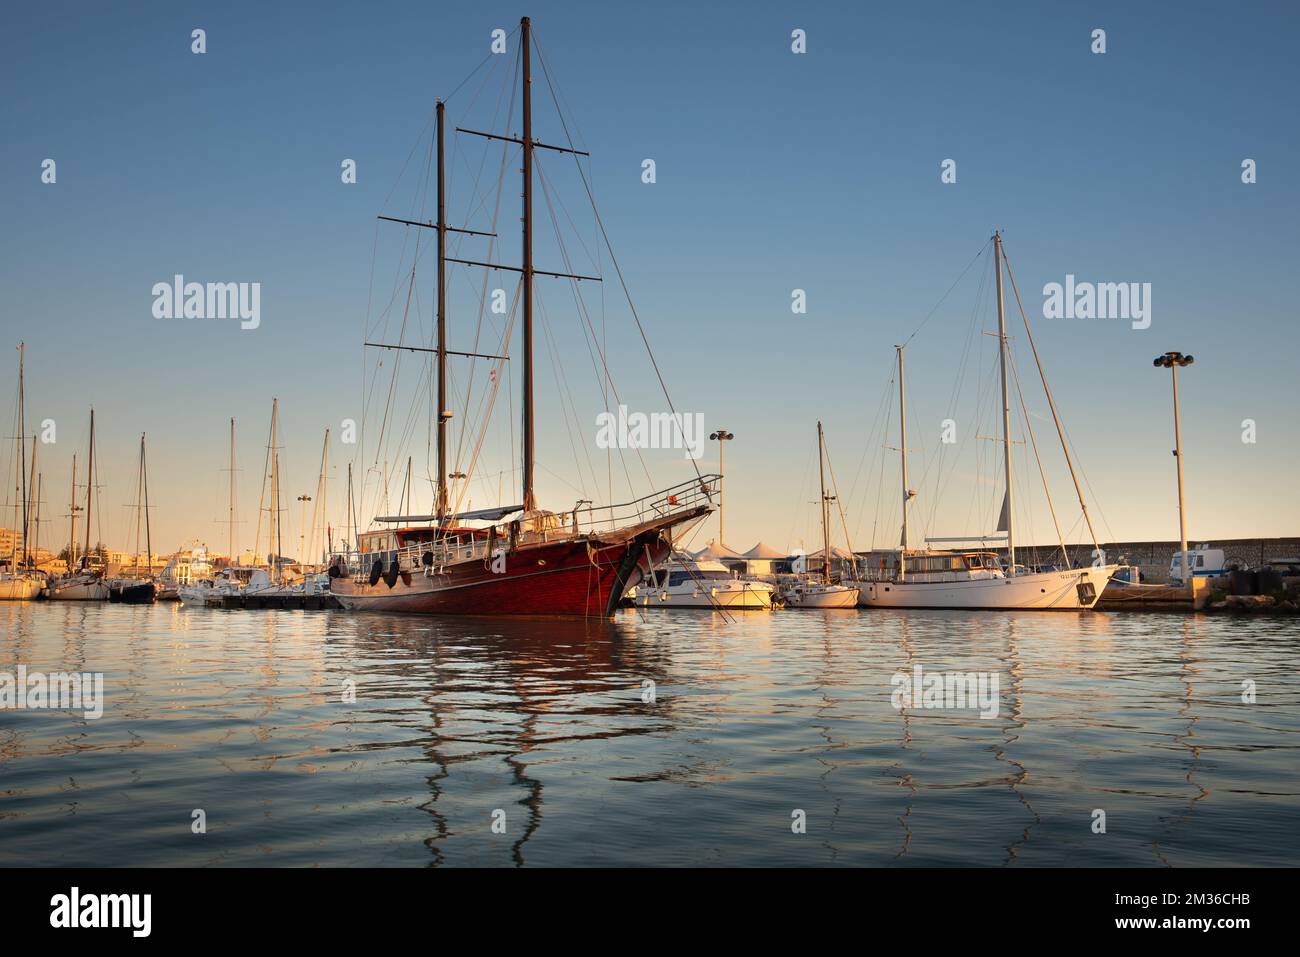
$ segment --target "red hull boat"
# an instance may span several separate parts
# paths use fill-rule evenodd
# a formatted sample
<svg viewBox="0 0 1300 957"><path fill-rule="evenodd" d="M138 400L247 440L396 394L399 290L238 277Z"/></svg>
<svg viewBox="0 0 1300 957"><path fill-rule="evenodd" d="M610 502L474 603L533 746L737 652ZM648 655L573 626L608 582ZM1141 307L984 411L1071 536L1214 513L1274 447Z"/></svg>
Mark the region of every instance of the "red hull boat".
<svg viewBox="0 0 1300 957"><path fill-rule="evenodd" d="M435 105L437 221L381 216L383 220L437 232L437 338L432 347L366 342L366 346L435 355L437 472L433 515L376 517L375 522L393 527L348 536L356 546L333 558L329 572L331 593L345 609L473 615L560 616L609 616L631 588L669 555L678 538L711 512L720 476L696 474L696 479L623 505L594 508L584 499L565 514L539 510L534 490L535 446L533 355L534 276L600 282L600 277L534 269L532 196L535 149L582 156L582 150L536 142L532 135L530 22L521 19L518 46L522 136L460 131L519 148L522 165L522 263L518 266L446 255L448 233L495 238L495 233L453 227L446 222L446 180L444 164L445 103ZM447 349L447 263L518 273L522 342L514 358L522 367L522 505L456 514L449 506L448 486L454 474L448 459L447 422L449 418L446 363L449 355L495 362L493 383L508 356ZM487 528L465 527L467 521L497 522ZM408 460L407 505L413 483Z"/></svg>
<svg viewBox="0 0 1300 957"><path fill-rule="evenodd" d="M416 527L362 534L362 551L338 558L330 569L331 593L347 609L415 613L608 617L627 593L670 554L676 538L710 513L716 477L709 477L642 501L608 509L613 515L633 511L652 517L598 520L590 510L566 514L536 513L533 518L485 529Z"/></svg>

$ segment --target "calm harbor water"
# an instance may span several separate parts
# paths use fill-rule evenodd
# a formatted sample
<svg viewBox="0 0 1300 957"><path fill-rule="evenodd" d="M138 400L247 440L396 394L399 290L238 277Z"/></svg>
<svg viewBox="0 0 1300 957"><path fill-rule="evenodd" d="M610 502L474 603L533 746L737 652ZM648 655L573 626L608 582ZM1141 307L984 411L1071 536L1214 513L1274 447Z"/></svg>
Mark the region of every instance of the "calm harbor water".
<svg viewBox="0 0 1300 957"><path fill-rule="evenodd" d="M821 865L1156 866L1293 864L1300 852L1300 628L1293 619L1153 615L791 611L722 618L702 611L624 611L611 623L419 618L325 612L246 612L68 602L0 605L0 670L103 672L106 702L101 719L59 710L0 710L0 865L481 865ZM927 671L991 672L999 677L998 715L892 706L892 676ZM195 808L206 813L207 834L190 832ZM1106 834L1093 834L1093 809L1105 810ZM1245 680L1256 682L1257 702L1240 700ZM791 831L796 809L806 814L806 834ZM655 702L642 701L646 680L654 682Z"/></svg>

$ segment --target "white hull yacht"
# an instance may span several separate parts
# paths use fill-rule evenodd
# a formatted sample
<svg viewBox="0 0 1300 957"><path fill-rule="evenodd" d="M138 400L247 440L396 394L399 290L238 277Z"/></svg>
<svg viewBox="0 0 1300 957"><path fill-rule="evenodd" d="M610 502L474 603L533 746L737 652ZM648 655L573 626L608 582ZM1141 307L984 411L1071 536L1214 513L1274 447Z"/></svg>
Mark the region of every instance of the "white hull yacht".
<svg viewBox="0 0 1300 957"><path fill-rule="evenodd" d="M766 610L772 608L776 587L768 583L736 577L721 562L677 557L652 573L647 581L630 590L629 597L637 607L701 608L735 610Z"/></svg>
<svg viewBox="0 0 1300 957"><path fill-rule="evenodd" d="M50 584L47 597L51 600L107 601L109 597L109 586L98 573L91 571L82 571L70 577L57 580Z"/></svg>
<svg viewBox="0 0 1300 957"><path fill-rule="evenodd" d="M892 566L865 570L853 584L859 588L860 604L867 607L971 609L976 610L1055 610L1078 611L1093 609L1118 566L1103 564L1072 569L1064 542L1060 546L1067 568L1036 572L1016 563L1013 501L1011 411L1008 383L1008 350L1003 298L1003 252L1000 232L993 235L1001 390L1001 437L1005 491L997 535L948 541L1005 541L1006 561L990 550L912 550L908 548L909 504L916 493L908 487L906 401L903 370L903 346L896 346L899 383L902 497L902 542ZM1023 310L1027 338L1034 355L1077 494L1082 515L1093 538L1095 554L1101 554L1051 393Z"/></svg>
<svg viewBox="0 0 1300 957"><path fill-rule="evenodd" d="M1005 575L995 554L987 552L927 552L907 555L904 578L888 577L858 581L860 604L867 607L920 608L984 610L1087 610L1094 606L1109 580L1112 568L1104 566Z"/></svg>

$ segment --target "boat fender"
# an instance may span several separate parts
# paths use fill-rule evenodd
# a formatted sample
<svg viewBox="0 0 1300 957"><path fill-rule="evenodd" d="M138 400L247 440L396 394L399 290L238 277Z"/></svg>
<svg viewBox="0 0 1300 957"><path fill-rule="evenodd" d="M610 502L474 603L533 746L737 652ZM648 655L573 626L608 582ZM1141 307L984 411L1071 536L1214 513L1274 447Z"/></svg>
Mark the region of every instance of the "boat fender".
<svg viewBox="0 0 1300 957"><path fill-rule="evenodd" d="M433 554L431 551L427 551L422 554L421 563L426 567L431 567L433 564Z"/></svg>
<svg viewBox="0 0 1300 957"><path fill-rule="evenodd" d="M340 577L342 573L337 563L330 565L327 575L331 578L336 578Z"/></svg>
<svg viewBox="0 0 1300 957"><path fill-rule="evenodd" d="M383 577L385 582L389 588L394 587L399 575L399 566L398 561L394 559L387 572Z"/></svg>
<svg viewBox="0 0 1300 957"><path fill-rule="evenodd" d="M383 573L383 567L380 559L375 559L372 565L369 575L369 584L373 586L378 582Z"/></svg>

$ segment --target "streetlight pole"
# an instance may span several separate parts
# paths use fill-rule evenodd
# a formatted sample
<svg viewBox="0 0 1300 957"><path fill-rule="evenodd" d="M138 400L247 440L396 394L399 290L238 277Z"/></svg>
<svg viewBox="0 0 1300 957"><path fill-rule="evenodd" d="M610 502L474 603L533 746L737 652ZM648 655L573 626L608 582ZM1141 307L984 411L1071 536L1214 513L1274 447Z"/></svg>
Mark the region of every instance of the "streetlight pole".
<svg viewBox="0 0 1300 957"><path fill-rule="evenodd" d="M1172 453L1176 457L1180 537L1180 567L1185 583L1191 589L1194 574L1188 566L1188 550L1185 518L1186 514L1184 493L1183 464L1181 445L1180 415L1177 382L1177 368L1192 365L1195 357L1175 351L1171 351L1154 359L1152 364L1156 367L1170 368L1172 375L1173 402L1175 437L1176 446Z"/></svg>
<svg viewBox="0 0 1300 957"><path fill-rule="evenodd" d="M300 528L300 562L304 565L306 564L305 545L306 519L306 507L308 502L313 501L310 496L304 494L297 497L297 500L302 503L303 524Z"/></svg>
<svg viewBox="0 0 1300 957"><path fill-rule="evenodd" d="M710 434L710 439L719 442L719 471L720 475L719 488L719 516L720 520L719 533L719 545L725 544L725 471L723 463L725 442L734 439L734 434L725 430L718 430Z"/></svg>

